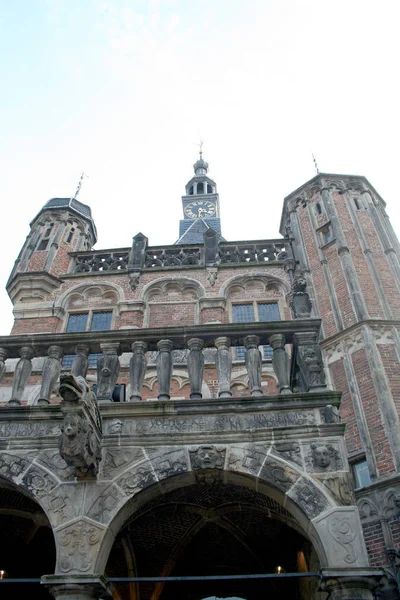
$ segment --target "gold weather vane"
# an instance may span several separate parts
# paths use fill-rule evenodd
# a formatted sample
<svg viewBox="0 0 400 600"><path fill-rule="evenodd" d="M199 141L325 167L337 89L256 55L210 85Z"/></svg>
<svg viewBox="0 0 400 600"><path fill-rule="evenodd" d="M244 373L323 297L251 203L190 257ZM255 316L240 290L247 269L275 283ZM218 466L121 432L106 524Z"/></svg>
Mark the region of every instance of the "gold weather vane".
<svg viewBox="0 0 400 600"><path fill-rule="evenodd" d="M315 158L313 153L312 152L312 156L314 164L316 171L317 175L318 174L320 173L317 162Z"/></svg>
<svg viewBox="0 0 400 600"><path fill-rule="evenodd" d="M199 154L201 160L202 157L203 149L203 142L204 144L203 140L200 139L200 143L194 145L198 146L199 150Z"/></svg>
<svg viewBox="0 0 400 600"><path fill-rule="evenodd" d="M75 193L73 197L75 199L76 199L81 189L84 177L88 177L88 175L87 175L82 171Z"/></svg>

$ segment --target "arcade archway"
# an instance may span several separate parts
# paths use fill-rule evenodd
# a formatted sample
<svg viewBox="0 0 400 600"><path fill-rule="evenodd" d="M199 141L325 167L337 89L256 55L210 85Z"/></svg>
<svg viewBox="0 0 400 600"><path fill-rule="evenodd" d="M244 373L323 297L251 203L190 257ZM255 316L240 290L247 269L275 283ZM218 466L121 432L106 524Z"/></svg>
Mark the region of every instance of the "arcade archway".
<svg viewBox="0 0 400 600"><path fill-rule="evenodd" d="M117 536L108 560L106 571L108 577L138 576L143 577L206 575L220 576L317 570L319 566L317 555L292 515L274 499L250 487L231 483L213 482L215 483L199 483L175 489L152 499L131 514ZM223 579L210 581L154 583L114 583L115 598L122 600L200 600L212 596L220 598L237 597L254 600L266 595L270 599L286 597L299 600L308 600L314 597L316 581L308 578L302 580L278 578L273 580L257 579Z"/></svg>
<svg viewBox="0 0 400 600"><path fill-rule="evenodd" d="M12 579L40 578L43 574L54 573L56 554L53 532L47 517L39 504L18 487L6 479L0 478L0 570L4 572L3 576ZM49 599L48 591L38 584L21 583L3 583L2 594L8 598L22 598Z"/></svg>

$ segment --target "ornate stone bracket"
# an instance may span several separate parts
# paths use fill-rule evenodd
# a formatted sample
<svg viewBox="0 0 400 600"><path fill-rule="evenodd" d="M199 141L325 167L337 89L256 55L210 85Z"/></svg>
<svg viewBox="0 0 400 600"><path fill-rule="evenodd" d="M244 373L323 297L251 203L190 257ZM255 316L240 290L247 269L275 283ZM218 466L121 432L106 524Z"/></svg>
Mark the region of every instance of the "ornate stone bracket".
<svg viewBox="0 0 400 600"><path fill-rule="evenodd" d="M293 337L296 360L296 364L300 372L302 382L306 391L321 391L326 389L326 380L321 350L317 342L317 335L313 332L303 332L301 333L295 333Z"/></svg>
<svg viewBox="0 0 400 600"><path fill-rule="evenodd" d="M80 478L97 476L98 466L101 459L100 449L102 434L102 423L95 396L89 389L88 384L82 376L61 375L59 392L62 399L61 407L64 417L59 438L59 451L61 456L73 472L76 477Z"/></svg>

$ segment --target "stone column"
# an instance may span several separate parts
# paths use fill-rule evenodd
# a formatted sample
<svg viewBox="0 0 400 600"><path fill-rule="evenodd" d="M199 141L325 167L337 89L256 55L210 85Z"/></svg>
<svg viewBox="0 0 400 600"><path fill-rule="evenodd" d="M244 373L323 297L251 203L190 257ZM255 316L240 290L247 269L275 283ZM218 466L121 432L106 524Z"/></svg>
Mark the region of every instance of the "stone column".
<svg viewBox="0 0 400 600"><path fill-rule="evenodd" d="M217 349L216 360L216 366L218 375L219 389L219 397L231 397L232 393L230 390L232 363L232 355L229 348L231 344L229 337L220 337L214 340L214 344Z"/></svg>
<svg viewBox="0 0 400 600"><path fill-rule="evenodd" d="M76 357L75 358L72 365L71 370L72 375L75 377L82 376L80 377L86 378L87 371L88 367L88 356L90 348L84 344L78 344L75 348Z"/></svg>
<svg viewBox="0 0 400 600"><path fill-rule="evenodd" d="M6 349L2 348L0 348L0 381L2 380L5 370L5 362L8 357L8 352Z"/></svg>
<svg viewBox="0 0 400 600"><path fill-rule="evenodd" d="M147 351L147 345L145 342L137 341L131 344L133 354L130 360L130 382L131 390L130 401L141 401L142 397L141 396L143 383L146 371L147 361L145 354Z"/></svg>
<svg viewBox="0 0 400 600"><path fill-rule="evenodd" d="M202 351L204 343L200 338L192 338L186 343L189 349L189 353L187 359L187 363L190 385L190 399L202 399L202 393L201 393L204 371L204 357Z"/></svg>
<svg viewBox="0 0 400 600"><path fill-rule="evenodd" d="M261 354L258 347L260 342L259 337L254 335L249 335L244 338L244 345L246 349L245 363L249 378L250 387L252 396L259 396L263 395L261 387L261 377L262 361Z"/></svg>
<svg viewBox="0 0 400 600"><path fill-rule="evenodd" d="M120 367L118 356L120 349L119 343L101 343L102 356L98 359L97 366L97 400L100 402L112 402L112 397L115 385L116 385Z"/></svg>
<svg viewBox="0 0 400 600"><path fill-rule="evenodd" d="M48 405L50 397L55 387L61 371L61 361L63 357L63 349L59 346L50 346L48 349L48 356L44 362L42 372L42 381L39 399L38 400L38 405Z"/></svg>
<svg viewBox="0 0 400 600"><path fill-rule="evenodd" d="M31 361L34 355L33 347L25 346L19 350L20 357L21 357L16 366L14 374L11 398L8 404L16 406L21 405L21 398L32 369L32 365Z"/></svg>
<svg viewBox="0 0 400 600"><path fill-rule="evenodd" d="M71 574L67 576L61 575L45 575L41 577L41 582L49 591L52 596L57 600L88 600L112 598L112 595L110 587L103 575L98 574L90 575Z"/></svg>
<svg viewBox="0 0 400 600"><path fill-rule="evenodd" d="M293 337L293 342L296 355L296 361L299 368L302 379L306 387L306 391L325 391L327 386L321 350L317 342L317 332L302 332L300 333L295 333Z"/></svg>
<svg viewBox="0 0 400 600"><path fill-rule="evenodd" d="M171 351L172 353L173 343L169 340L160 340L157 344L158 353L156 362L158 382L158 392L159 390L158 399L161 400L170 400L170 386L173 368Z"/></svg>
<svg viewBox="0 0 400 600"><path fill-rule="evenodd" d="M290 360L288 355L285 350L285 344L286 340L284 334L275 334L270 336L269 342L273 350L272 362L274 370L278 380L281 394L291 394L290 383L290 377L289 373L290 369Z"/></svg>
<svg viewBox="0 0 400 600"><path fill-rule="evenodd" d="M376 597L374 592L379 584L384 574L383 570L370 568L350 568L345 569L325 568L321 569L321 575L319 583L318 591L327 592L330 600L372 600Z"/></svg>

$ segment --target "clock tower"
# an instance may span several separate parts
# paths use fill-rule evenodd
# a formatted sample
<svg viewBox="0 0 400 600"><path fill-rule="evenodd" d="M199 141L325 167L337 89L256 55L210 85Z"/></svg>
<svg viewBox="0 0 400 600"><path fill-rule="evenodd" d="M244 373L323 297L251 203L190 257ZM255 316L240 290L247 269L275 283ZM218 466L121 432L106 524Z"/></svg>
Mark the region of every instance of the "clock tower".
<svg viewBox="0 0 400 600"><path fill-rule="evenodd" d="M179 238L176 244L194 244L203 242L203 234L210 228L217 232L221 237L221 231L219 201L219 197L216 187L216 183L207 175L208 169L208 163L204 161L200 151L200 157L193 166L195 174L186 185L186 193L182 198L182 202L184 218L180 222Z"/></svg>

